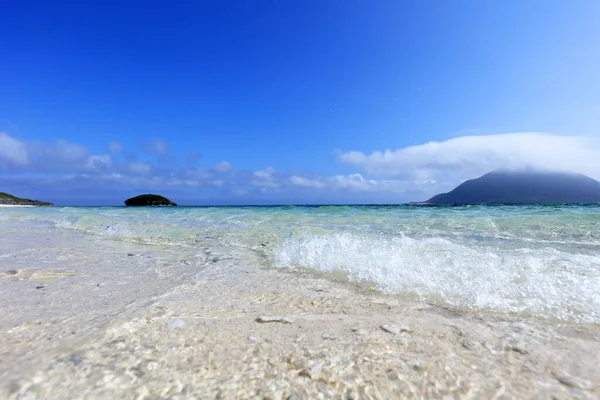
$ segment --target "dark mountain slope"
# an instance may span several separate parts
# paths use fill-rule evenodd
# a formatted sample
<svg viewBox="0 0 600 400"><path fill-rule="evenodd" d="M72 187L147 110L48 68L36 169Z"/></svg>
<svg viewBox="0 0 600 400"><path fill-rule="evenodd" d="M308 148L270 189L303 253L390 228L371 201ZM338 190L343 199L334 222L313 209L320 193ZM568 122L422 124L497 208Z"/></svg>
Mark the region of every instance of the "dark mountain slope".
<svg viewBox="0 0 600 400"><path fill-rule="evenodd" d="M546 172L520 172L499 171L486 174L476 179L466 181L450 192L437 195L426 202L437 205L468 204L526 204L539 203L550 204L573 203L593 203L600 202L600 182L581 174Z"/></svg>

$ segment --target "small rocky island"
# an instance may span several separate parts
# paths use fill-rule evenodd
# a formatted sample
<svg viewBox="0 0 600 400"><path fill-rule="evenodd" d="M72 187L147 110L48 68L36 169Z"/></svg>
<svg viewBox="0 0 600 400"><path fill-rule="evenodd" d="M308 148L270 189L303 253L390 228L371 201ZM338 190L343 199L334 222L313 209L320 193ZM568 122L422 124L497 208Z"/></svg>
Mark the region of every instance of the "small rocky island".
<svg viewBox="0 0 600 400"><path fill-rule="evenodd" d="M53 206L53 203L36 200L32 200L24 198L20 198L10 194L2 192L0 192L0 205L16 205L39 206Z"/></svg>
<svg viewBox="0 0 600 400"><path fill-rule="evenodd" d="M143 194L138 196L130 198L124 201L126 206L177 206L176 202L173 202L167 198L159 195L153 194Z"/></svg>
<svg viewBox="0 0 600 400"><path fill-rule="evenodd" d="M562 204L585 203L600 203L600 182L581 174L554 172L524 171L494 171L475 179L466 181L448 193L439 194L422 203L411 203L418 206L459 205L479 205L483 204L496 205L525 204Z"/></svg>

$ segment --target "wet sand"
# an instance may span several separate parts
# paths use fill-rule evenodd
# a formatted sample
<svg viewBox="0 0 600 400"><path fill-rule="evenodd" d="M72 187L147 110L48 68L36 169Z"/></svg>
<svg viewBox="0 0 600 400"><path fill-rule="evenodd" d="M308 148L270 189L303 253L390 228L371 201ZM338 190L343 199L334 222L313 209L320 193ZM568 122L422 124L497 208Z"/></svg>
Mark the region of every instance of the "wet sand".
<svg viewBox="0 0 600 400"><path fill-rule="evenodd" d="M274 398L427 398L518 399L522 398L591 399L600 397L600 326L562 323L491 312L462 310L395 296L386 296L360 287L311 275L261 268L231 252L224 252L205 242L195 251L99 240L68 232L36 237L34 243L26 241L27 235L16 228L4 230L0 247L0 300L4 310L0 319L0 398L21 399L41 399Z"/></svg>

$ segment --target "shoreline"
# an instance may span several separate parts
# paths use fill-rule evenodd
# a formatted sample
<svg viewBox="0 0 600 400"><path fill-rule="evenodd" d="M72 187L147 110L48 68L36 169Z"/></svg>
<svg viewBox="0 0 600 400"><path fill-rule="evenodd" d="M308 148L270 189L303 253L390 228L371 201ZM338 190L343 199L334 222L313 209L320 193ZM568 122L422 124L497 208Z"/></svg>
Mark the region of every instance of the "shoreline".
<svg viewBox="0 0 600 400"><path fill-rule="evenodd" d="M348 396L352 398L470 398L597 398L599 390L600 325L550 324L500 313L473 312L376 293L309 274L263 268L205 241L197 250L201 253L181 254L181 249L99 240L72 232L58 231L38 239L47 247L36 249L32 259L47 260L44 270L28 267L25 260L16 274L7 273L10 262L0 257L0 282L5 296L18 296L11 304L5 297L8 312L0 321L0 348L4 365L0 365L0 394L7 398L155 398L160 397L295 398ZM13 233L10 239L23 247L23 240ZM77 236L77 248L59 247L72 243ZM191 256L198 258L198 264L190 268ZM35 305L43 299L47 306Z"/></svg>
<svg viewBox="0 0 600 400"><path fill-rule="evenodd" d="M23 207L35 207L37 206L31 205L25 205L7 204L0 204L0 208L6 208Z"/></svg>

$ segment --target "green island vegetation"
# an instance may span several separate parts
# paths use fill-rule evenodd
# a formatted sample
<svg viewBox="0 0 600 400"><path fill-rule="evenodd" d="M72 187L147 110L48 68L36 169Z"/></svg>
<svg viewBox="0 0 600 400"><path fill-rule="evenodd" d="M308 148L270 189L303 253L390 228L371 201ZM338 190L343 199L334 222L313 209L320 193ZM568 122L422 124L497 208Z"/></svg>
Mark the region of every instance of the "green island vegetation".
<svg viewBox="0 0 600 400"><path fill-rule="evenodd" d="M125 200L125 205L128 206L176 206L177 204L165 197L159 195L153 194L142 194Z"/></svg>
<svg viewBox="0 0 600 400"><path fill-rule="evenodd" d="M0 205L22 205L45 206L53 206L53 203L17 197L8 193L0 192Z"/></svg>

